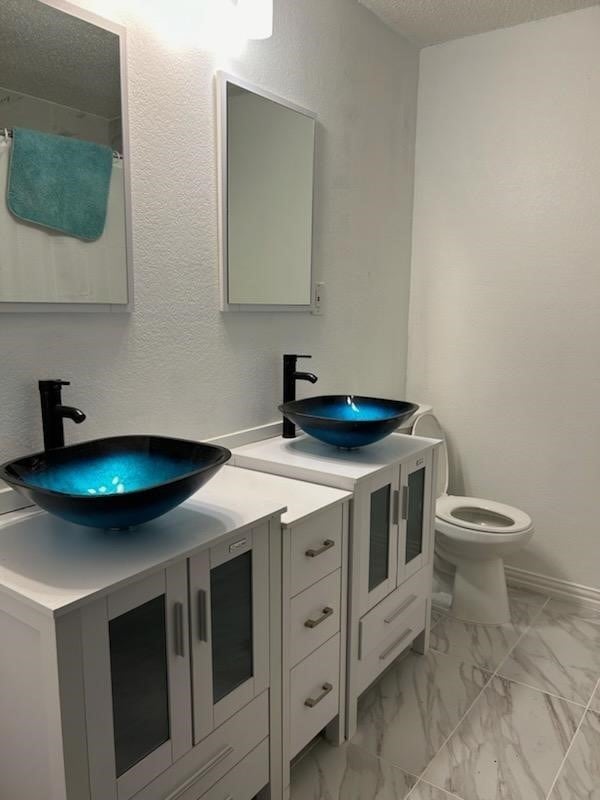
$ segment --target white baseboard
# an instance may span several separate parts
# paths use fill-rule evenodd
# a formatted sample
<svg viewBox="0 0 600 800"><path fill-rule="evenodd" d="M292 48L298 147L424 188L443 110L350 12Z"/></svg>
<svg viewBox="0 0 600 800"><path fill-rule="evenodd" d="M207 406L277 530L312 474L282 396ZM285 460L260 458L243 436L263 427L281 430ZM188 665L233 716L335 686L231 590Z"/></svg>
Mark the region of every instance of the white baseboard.
<svg viewBox="0 0 600 800"><path fill-rule="evenodd" d="M508 585L537 592L554 597L573 601L600 609L600 589L590 587L510 566L505 566L505 573Z"/></svg>
<svg viewBox="0 0 600 800"><path fill-rule="evenodd" d="M566 600L591 607L600 610L600 589L582 585L545 575L505 565L505 574L508 586L525 589L548 596ZM435 573L444 578L453 578L453 571L436 554L435 565ZM435 605L436 610L444 612L444 608Z"/></svg>

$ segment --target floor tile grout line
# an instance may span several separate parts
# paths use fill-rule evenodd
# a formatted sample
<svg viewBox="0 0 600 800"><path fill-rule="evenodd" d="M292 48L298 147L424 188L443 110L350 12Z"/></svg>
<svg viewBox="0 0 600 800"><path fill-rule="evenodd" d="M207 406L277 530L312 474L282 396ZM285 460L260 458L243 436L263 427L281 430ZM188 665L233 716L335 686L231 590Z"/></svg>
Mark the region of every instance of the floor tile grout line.
<svg viewBox="0 0 600 800"><path fill-rule="evenodd" d="M379 759L383 763L417 779L405 800L409 800L419 783L427 783L457 800L463 800L458 795L454 795L441 787L439 787L423 778L428 768L435 758L443 749L475 705L491 682L497 675L498 667L494 670L484 668L477 664L473 664L468 660L454 654L440 652L430 646L430 651L442 656L458 659L481 671L487 678L481 689L467 708L451 731L421 772L416 775L391 761L371 752L361 745L352 743L364 752ZM550 597L544 594L545 600L533 616L531 622L525 626L514 643L500 663L502 664L549 603ZM431 628L431 630L444 619L453 619L442 614Z"/></svg>
<svg viewBox="0 0 600 800"><path fill-rule="evenodd" d="M467 656L465 657L461 654L441 651L436 649L434 646L430 646L430 650L442 656L449 656L457 658L466 663L492 675L492 677L496 676L500 667L506 660L513 651L523 637L531 628L534 623L550 601L551 597L545 596L546 598L543 604L538 608L529 624L524 627L513 644L501 659L496 668L487 667L480 664L476 663ZM451 617L442 617L437 621L436 625L443 619L455 619ZM499 626L484 626L487 627L501 627ZM465 623L474 625L477 623Z"/></svg>
<svg viewBox="0 0 600 800"><path fill-rule="evenodd" d="M549 604L551 598L547 595L544 603L536 612L528 625L524 627L517 639L497 665L494 671L494 677L504 677L499 674L499 672L502 666L513 652L524 637L532 628L535 623Z"/></svg>
<svg viewBox="0 0 600 800"><path fill-rule="evenodd" d="M457 723L449 734L444 740L433 756L419 775L419 780L423 780L423 777L431 764L437 756L443 749L479 700L490 683L494 676L488 671L482 670L485 674L489 676L479 692L465 711L460 718Z"/></svg>
<svg viewBox="0 0 600 800"><path fill-rule="evenodd" d="M570 699L551 691L527 683L521 680L518 680L508 676L503 675L499 672L496 672L493 677L518 685L531 690L548 696L577 707L586 709L586 703L580 702Z"/></svg>
<svg viewBox="0 0 600 800"><path fill-rule="evenodd" d="M546 600L532 619L530 624L525 628L510 650L505 655L499 663L494 673L494 677L498 677L502 679L525 687L579 707L582 707L588 710L587 705L583 703L565 697L555 692L529 684L524 681L515 679L511 677L504 675L501 672L503 666L516 648L521 640L531 629L542 613L548 606L551 602L553 598L548 595ZM595 686L589 701L593 699L596 688Z"/></svg>
<svg viewBox="0 0 600 800"><path fill-rule="evenodd" d="M546 796L546 800L550 800L551 795L554 789L560 775L565 765L574 745L576 739L591 707L591 704L600 685L600 678L596 683L587 705L584 709L581 718L558 769L550 788Z"/></svg>
<svg viewBox="0 0 600 800"><path fill-rule="evenodd" d="M404 768L384 757L376 753L373 753L360 744L353 743L351 740L347 740L347 743L360 750L367 755L371 757L374 757L387 766L399 771L415 779L415 786L416 786L420 779L419 775ZM409 792L413 792L414 786L413 786Z"/></svg>
<svg viewBox="0 0 600 800"><path fill-rule="evenodd" d="M485 670L477 665L472 665L488 677L480 690L458 721L456 725L445 739L432 757L423 769L417 774L409 771L399 765L389 760L371 752L361 745L352 743L357 747L372 756L374 755L384 763L418 779L415 785L422 780L427 769L437 755L443 748L481 696L494 676L489 670ZM434 652L438 655L456 660L462 660L448 654Z"/></svg>
<svg viewBox="0 0 600 800"><path fill-rule="evenodd" d="M419 781L428 782L423 780L428 768L456 732L475 705L479 701L483 694L494 678L498 676L497 673L498 667L495 671L485 669L477 665L471 665L476 667L489 676L487 680L478 694L466 710L450 733L444 740L419 776ZM531 626L546 607L550 600L549 596L544 596L547 598L532 619L531 623L525 628L500 663L502 664ZM435 787L445 791L442 787Z"/></svg>
<svg viewBox="0 0 600 800"><path fill-rule="evenodd" d="M410 796L414 793L419 785L428 785L440 791L446 795L453 800L465 800L460 796L447 790L428 780L424 780L423 778L420 778L405 799L406 800L410 800Z"/></svg>

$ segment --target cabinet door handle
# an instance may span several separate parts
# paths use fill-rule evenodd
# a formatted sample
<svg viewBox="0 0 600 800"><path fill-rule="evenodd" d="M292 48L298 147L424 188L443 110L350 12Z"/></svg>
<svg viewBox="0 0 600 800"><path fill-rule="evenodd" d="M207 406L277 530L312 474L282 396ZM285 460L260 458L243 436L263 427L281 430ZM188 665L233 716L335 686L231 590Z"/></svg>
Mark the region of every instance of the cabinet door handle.
<svg viewBox="0 0 600 800"><path fill-rule="evenodd" d="M417 599L417 595L412 594L396 609L391 613L388 617L384 618L384 622L388 624L392 622L404 611Z"/></svg>
<svg viewBox="0 0 600 800"><path fill-rule="evenodd" d="M234 748L230 746L226 746L207 762L182 785L181 785L173 792L166 797L165 800L177 800L185 794L187 790L191 787L221 762L234 752Z"/></svg>
<svg viewBox="0 0 600 800"><path fill-rule="evenodd" d="M379 659L384 660L412 633L412 628L408 628L404 633L387 648L380 654Z"/></svg>
<svg viewBox="0 0 600 800"><path fill-rule="evenodd" d="M324 683L322 686L322 692L315 698L309 698L304 701L304 705L310 708L312 708L319 704L333 689L333 685L329 683Z"/></svg>
<svg viewBox="0 0 600 800"><path fill-rule="evenodd" d="M392 524L398 525L399 521L399 491L394 489L393 494L393 503L392 520Z"/></svg>
<svg viewBox="0 0 600 800"><path fill-rule="evenodd" d="M410 486L406 485L402 487L402 519L405 520L408 518L409 496L409 487Z"/></svg>
<svg viewBox="0 0 600 800"><path fill-rule="evenodd" d="M184 626L183 611L183 604L177 601L174 605L174 624L175 646L175 654L184 658L185 654Z"/></svg>
<svg viewBox="0 0 600 800"><path fill-rule="evenodd" d="M207 614L207 592L204 590L198 590L198 637L200 641L206 642L208 637Z"/></svg>
<svg viewBox="0 0 600 800"><path fill-rule="evenodd" d="M320 555L335 546L335 542L330 539L325 539L322 546L317 549L309 549L304 553L308 557L313 558Z"/></svg>
<svg viewBox="0 0 600 800"><path fill-rule="evenodd" d="M309 618L304 622L304 626L308 628L315 628L331 616L334 612L333 608L329 607L324 607L321 615L317 619L313 619Z"/></svg>

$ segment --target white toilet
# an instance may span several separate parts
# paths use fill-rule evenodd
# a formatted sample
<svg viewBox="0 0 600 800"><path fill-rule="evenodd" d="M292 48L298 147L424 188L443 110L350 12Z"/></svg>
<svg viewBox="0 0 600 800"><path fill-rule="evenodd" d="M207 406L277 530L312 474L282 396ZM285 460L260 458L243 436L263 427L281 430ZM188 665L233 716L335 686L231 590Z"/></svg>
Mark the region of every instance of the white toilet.
<svg viewBox="0 0 600 800"><path fill-rule="evenodd" d="M418 416L411 429L411 434L440 439L444 442L439 452L438 463L436 517L435 521L436 539L436 554L456 567L455 574L451 615L463 620L483 624L501 624L511 621L504 570L503 558L524 546L532 537L534 530L531 518L521 510L501 503L479 498L448 495L448 454L442 428L433 414L428 411Z"/></svg>

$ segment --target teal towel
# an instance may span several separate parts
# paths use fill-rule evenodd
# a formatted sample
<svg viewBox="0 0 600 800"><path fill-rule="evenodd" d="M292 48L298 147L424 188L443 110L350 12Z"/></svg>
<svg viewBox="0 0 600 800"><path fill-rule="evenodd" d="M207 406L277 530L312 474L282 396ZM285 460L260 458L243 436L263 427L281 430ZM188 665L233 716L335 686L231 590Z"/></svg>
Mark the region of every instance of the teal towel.
<svg viewBox="0 0 600 800"><path fill-rule="evenodd" d="M7 201L9 209L17 218L85 240L94 240L100 237L104 229L112 168L112 151L109 147L86 141L24 129L14 128L9 172Z"/></svg>

